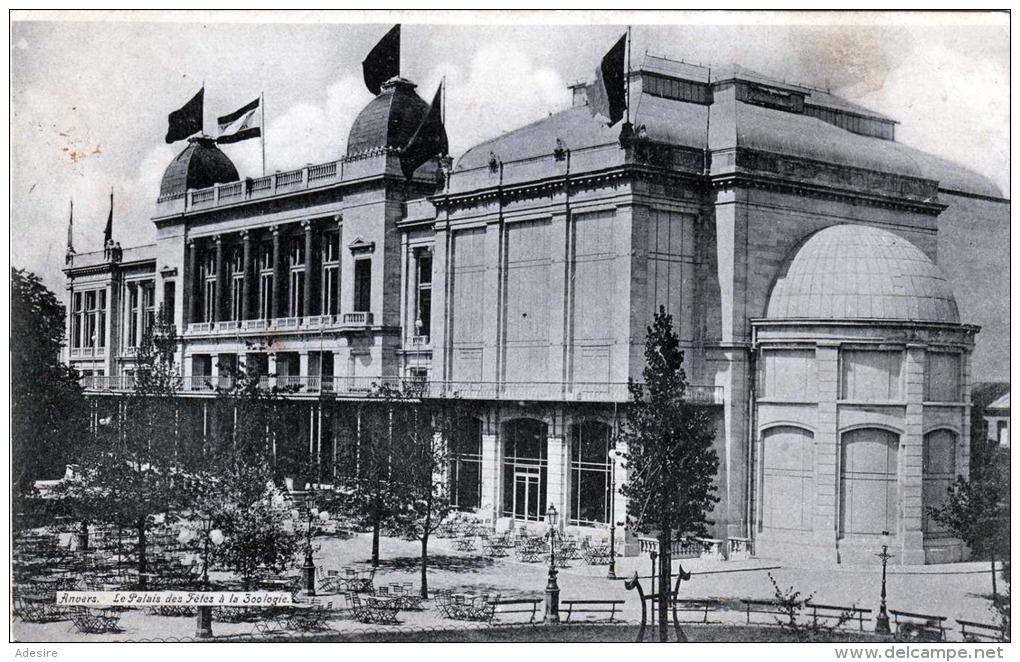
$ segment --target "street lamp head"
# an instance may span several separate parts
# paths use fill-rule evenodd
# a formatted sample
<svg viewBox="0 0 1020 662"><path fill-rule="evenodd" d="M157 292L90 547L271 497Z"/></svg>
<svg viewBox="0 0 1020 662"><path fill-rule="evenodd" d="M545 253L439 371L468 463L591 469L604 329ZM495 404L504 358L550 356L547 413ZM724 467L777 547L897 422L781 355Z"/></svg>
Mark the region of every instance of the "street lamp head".
<svg viewBox="0 0 1020 662"><path fill-rule="evenodd" d="M881 535L881 543L884 547L888 547L890 544L890 535L888 531L883 531Z"/></svg>
<svg viewBox="0 0 1020 662"><path fill-rule="evenodd" d="M558 519L558 512L553 504L549 504L547 508L546 515L546 519L549 526L553 528L557 527Z"/></svg>

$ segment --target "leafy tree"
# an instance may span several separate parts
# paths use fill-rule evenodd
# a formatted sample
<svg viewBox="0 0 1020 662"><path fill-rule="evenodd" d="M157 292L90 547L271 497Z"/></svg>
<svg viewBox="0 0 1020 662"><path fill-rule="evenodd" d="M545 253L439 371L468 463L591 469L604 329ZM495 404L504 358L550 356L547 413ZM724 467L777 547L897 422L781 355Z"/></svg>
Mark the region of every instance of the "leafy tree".
<svg viewBox="0 0 1020 662"><path fill-rule="evenodd" d="M633 400L617 439L627 444L624 461L629 473L621 492L627 497L628 518L633 528L640 532L657 532L659 544L659 574L665 587L671 574L671 543L683 537L707 535L708 515L718 500L714 483L718 470L718 457L712 446L714 434L709 411L688 401L686 397L688 384L683 368L684 355L670 315L661 307L647 331L645 346L644 384L629 382L629 390ZM668 633L667 600L659 600L660 641L666 641Z"/></svg>
<svg viewBox="0 0 1020 662"><path fill-rule="evenodd" d="M269 388L263 385L258 369L243 366L223 371L229 377L228 386L217 390L217 409L221 419L236 421L236 425L222 431L208 459L209 468L215 475L215 490L203 507L225 534L225 541L215 551L215 561L238 573L246 590L250 588L253 578L262 570L279 572L293 565L300 538L291 524L289 511L275 481L273 442L285 434L284 422L279 415L280 394L290 389Z"/></svg>
<svg viewBox="0 0 1020 662"><path fill-rule="evenodd" d="M400 477L394 462L395 434L399 425L397 407L400 393L388 386L375 384L365 400L360 402L354 416L344 420L346 428L342 443L334 460L334 474L342 499L336 504L337 508L358 530L370 530L372 534L371 564L378 568L380 539L383 528L395 523L394 518L403 502L405 487L400 484Z"/></svg>
<svg viewBox="0 0 1020 662"><path fill-rule="evenodd" d="M992 607L997 610L1007 630L1009 617L1009 596L999 596L996 573L996 564L1002 560L1002 577L1009 583L1010 539L1010 481L1008 452L995 452L990 449L984 464L973 467L970 480L960 477L949 487L947 500L943 506L928 509L928 514L969 546L973 553L990 561L992 573Z"/></svg>
<svg viewBox="0 0 1020 662"><path fill-rule="evenodd" d="M85 452L75 478L61 485L60 491L82 517L111 524L132 530L136 537L137 566L140 586L145 587L147 566L147 533L153 525L155 514L184 512L206 499L209 487L209 474L202 458L186 452L179 452L178 401L180 378L174 360L175 341L166 318L161 311L158 325L146 334L137 350L133 392L124 400L120 417L100 427L95 439Z"/></svg>
<svg viewBox="0 0 1020 662"><path fill-rule="evenodd" d="M394 515L394 524L408 537L421 541L421 598L428 599L428 545L430 539L450 511L450 496L445 474L448 467L448 442L451 437L456 405L446 400L423 400L425 382L410 382L395 401L394 415L395 467L399 480L395 483L402 490L394 496L401 502Z"/></svg>
<svg viewBox="0 0 1020 662"><path fill-rule="evenodd" d="M63 476L65 464L73 462L81 436L81 431L87 427L87 406L75 371L60 362L59 358L65 331L65 310L53 293L33 273L11 268L11 337L10 342L11 378L11 470L12 506L15 526L21 526L27 497L32 495L35 481Z"/></svg>

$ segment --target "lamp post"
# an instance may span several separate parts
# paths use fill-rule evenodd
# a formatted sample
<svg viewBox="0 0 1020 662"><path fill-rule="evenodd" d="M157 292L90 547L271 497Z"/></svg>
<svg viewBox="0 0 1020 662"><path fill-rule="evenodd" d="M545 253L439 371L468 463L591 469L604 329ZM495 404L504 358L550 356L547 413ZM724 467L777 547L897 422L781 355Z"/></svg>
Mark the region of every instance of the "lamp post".
<svg viewBox="0 0 1020 662"><path fill-rule="evenodd" d="M611 580L617 579L615 572L615 531L617 524L615 520L615 506L616 478L615 469L617 460L621 458L622 454L619 450L614 449L609 452L611 464L610 512L610 558L607 578Z"/></svg>
<svg viewBox="0 0 1020 662"><path fill-rule="evenodd" d="M549 504L546 513L546 518L549 529L550 549L550 562L546 592L546 606L545 621L549 623L559 623L559 595L560 591L557 581L557 571L555 565L555 538L558 514L553 504Z"/></svg>
<svg viewBox="0 0 1020 662"><path fill-rule="evenodd" d="M886 634L890 634L889 615L888 617L886 600L887 596L886 585L886 572L888 560L894 557L888 551L890 539L888 531L883 531L881 539L882 541L882 552L875 555L882 560L882 574L880 599L881 597L879 613L876 618L876 624L875 629L876 633Z"/></svg>
<svg viewBox="0 0 1020 662"><path fill-rule="evenodd" d="M315 596L315 569L312 544L313 532L313 523L315 520L326 521L331 517L327 511L320 511L310 504L311 500L309 497L309 506L307 510L307 522L305 548L305 558L302 568L303 586L301 594L307 596Z"/></svg>
<svg viewBox="0 0 1020 662"><path fill-rule="evenodd" d="M203 545L202 561L203 565L202 574L202 590L207 592L209 588L209 582L208 569L210 561L210 543L216 546L221 545L225 539L223 533L218 529L212 529L213 521L210 515L202 515ZM212 607L208 605L200 605L197 609L197 621L196 638L212 638ZM190 540L192 536L185 536L183 531L180 540Z"/></svg>

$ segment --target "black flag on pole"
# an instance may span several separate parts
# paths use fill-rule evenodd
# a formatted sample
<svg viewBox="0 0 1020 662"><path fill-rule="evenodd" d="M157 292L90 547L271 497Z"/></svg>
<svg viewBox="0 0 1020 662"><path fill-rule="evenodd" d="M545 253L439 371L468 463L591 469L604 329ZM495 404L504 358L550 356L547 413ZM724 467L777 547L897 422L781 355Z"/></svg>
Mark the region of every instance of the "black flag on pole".
<svg viewBox="0 0 1020 662"><path fill-rule="evenodd" d="M608 120L608 125L612 126L623 118L627 107L626 92L626 68L625 64L626 46L626 35L625 33L604 57L596 71L596 81L587 87L589 109L593 115L600 115Z"/></svg>
<svg viewBox="0 0 1020 662"><path fill-rule="evenodd" d="M378 95L384 82L400 74L400 24L397 24L388 32L383 37L371 51L363 62L364 81L369 91L374 95Z"/></svg>
<svg viewBox="0 0 1020 662"><path fill-rule="evenodd" d="M165 140L168 144L185 139L194 134L202 132L203 126L204 102L204 85L195 96L179 109L170 113L168 117L169 128Z"/></svg>
<svg viewBox="0 0 1020 662"><path fill-rule="evenodd" d="M409 180L417 168L436 156L448 154L448 142L442 119L442 102L444 91L441 83L424 118L413 136L400 156L402 171Z"/></svg>
<svg viewBox="0 0 1020 662"><path fill-rule="evenodd" d="M104 230L104 247L108 247L112 244L113 228L113 192L111 188L110 197L110 208L107 221Z"/></svg>

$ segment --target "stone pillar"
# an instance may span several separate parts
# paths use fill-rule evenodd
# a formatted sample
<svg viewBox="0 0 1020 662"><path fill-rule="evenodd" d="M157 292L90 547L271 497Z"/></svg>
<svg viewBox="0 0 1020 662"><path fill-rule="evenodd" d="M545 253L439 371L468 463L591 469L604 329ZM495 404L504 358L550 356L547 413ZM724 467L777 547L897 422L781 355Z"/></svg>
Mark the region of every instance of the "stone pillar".
<svg viewBox="0 0 1020 662"><path fill-rule="evenodd" d="M268 364L267 368L269 376L269 384L270 388L277 386L277 380L276 376L277 372L277 356L276 352L271 352L267 354L267 360Z"/></svg>
<svg viewBox="0 0 1020 662"><path fill-rule="evenodd" d="M500 515L501 509L499 496L500 492L499 485L502 474L502 455L498 435L494 434L483 434L481 440L482 465L480 514L484 516L491 516L494 523Z"/></svg>
<svg viewBox="0 0 1020 662"><path fill-rule="evenodd" d="M315 286L319 270L317 267L316 253L314 249L314 236L312 223L309 221L305 221L301 224L304 230L305 248L305 271L304 290L303 294L304 300L304 312L305 316L310 316L316 313L316 308L314 300L314 293L320 291Z"/></svg>
<svg viewBox="0 0 1020 662"><path fill-rule="evenodd" d="M115 311L114 298L122 288L116 287L114 283L108 283L105 289L105 293L104 330L103 331L105 339L104 354L104 374L111 377L114 373L115 359L117 345L114 343L117 339L115 331Z"/></svg>
<svg viewBox="0 0 1020 662"><path fill-rule="evenodd" d="M547 440L547 455L548 459L546 504L542 504L540 513L544 514L545 510L550 504L554 505L560 514L559 521L559 527L561 531L571 516L569 509L568 468L568 448L563 436L549 436Z"/></svg>
<svg viewBox="0 0 1020 662"><path fill-rule="evenodd" d="M906 407L905 432L901 438L899 452L899 476L901 503L899 532L889 532L897 537L893 544L900 543L898 563L912 565L924 563L922 521L923 503L922 499L923 463L923 412L925 349L923 345L907 344L905 371Z"/></svg>
<svg viewBox="0 0 1020 662"><path fill-rule="evenodd" d="M243 320L251 319L252 296L254 280L251 250L251 232L246 230L241 233L243 248L243 286L241 318Z"/></svg>
<svg viewBox="0 0 1020 662"><path fill-rule="evenodd" d="M815 456L814 476L815 480L815 513L813 523L811 555L817 557L823 555L826 560L833 563L837 561L837 538L838 524L836 520L839 484L838 465L840 450L837 403L839 396L839 350L837 344L826 346L819 345L816 350L816 383L818 403L818 421L814 440ZM760 465L762 456L759 452L756 456ZM760 482L756 481L760 492Z"/></svg>
<svg viewBox="0 0 1020 662"><path fill-rule="evenodd" d="M971 430L972 396L971 355L970 351L963 351L960 358L961 362L960 378L962 382L960 386L961 397L964 407L962 412L961 429L962 433L957 443L955 463L957 475L969 479L970 471ZM981 443L986 444L988 439L982 439Z"/></svg>
<svg viewBox="0 0 1020 662"><path fill-rule="evenodd" d="M299 377L301 385L308 387L308 377L310 376L309 355L309 351L299 351Z"/></svg>
<svg viewBox="0 0 1020 662"><path fill-rule="evenodd" d="M226 281L226 266L224 257L223 236L218 234L215 238L216 280L216 285L214 301L214 312L213 321L224 321L229 316L226 303L226 296L229 290Z"/></svg>
<svg viewBox="0 0 1020 662"><path fill-rule="evenodd" d="M286 305L281 305L284 290L281 243L280 231L279 226L274 226L272 230L273 276L272 317L275 319L283 316L282 313Z"/></svg>
<svg viewBox="0 0 1020 662"><path fill-rule="evenodd" d="M201 299L197 295L197 278L198 248L195 240L191 239L187 241L188 259L184 280L185 282L182 294L184 299L182 321L183 326L182 333L186 331L189 324L199 317L197 303Z"/></svg>

